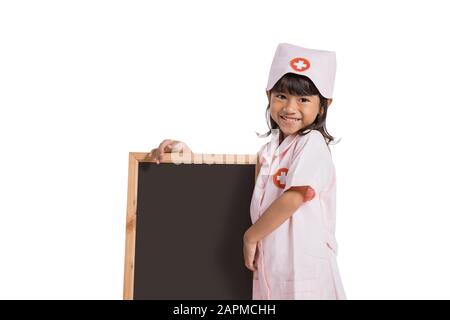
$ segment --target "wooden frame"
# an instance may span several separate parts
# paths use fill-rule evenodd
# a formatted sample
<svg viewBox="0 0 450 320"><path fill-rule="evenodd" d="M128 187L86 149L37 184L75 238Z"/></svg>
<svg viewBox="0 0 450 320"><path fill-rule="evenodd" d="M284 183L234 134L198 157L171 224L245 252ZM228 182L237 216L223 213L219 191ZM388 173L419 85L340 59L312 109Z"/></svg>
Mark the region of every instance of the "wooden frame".
<svg viewBox="0 0 450 320"><path fill-rule="evenodd" d="M138 171L140 162L156 162L149 159L152 153L145 153L129 152L128 182L127 208L126 215L126 237L125 254L124 279L123 298L127 300L133 299L134 285L134 265L135 251L136 229L137 190L138 182ZM255 155L215 154L196 154L192 153L180 154L168 153L163 155L162 163L207 164L257 164L257 158ZM259 169L256 165L255 176L255 180Z"/></svg>

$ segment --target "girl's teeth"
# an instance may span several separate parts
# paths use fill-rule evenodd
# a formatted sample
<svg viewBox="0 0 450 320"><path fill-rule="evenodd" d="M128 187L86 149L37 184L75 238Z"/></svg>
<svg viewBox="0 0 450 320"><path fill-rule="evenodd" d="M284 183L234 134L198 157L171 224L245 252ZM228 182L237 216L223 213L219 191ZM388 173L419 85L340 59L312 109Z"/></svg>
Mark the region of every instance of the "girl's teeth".
<svg viewBox="0 0 450 320"><path fill-rule="evenodd" d="M288 122L295 122L299 121L299 119L291 118L289 118L281 116L282 119Z"/></svg>

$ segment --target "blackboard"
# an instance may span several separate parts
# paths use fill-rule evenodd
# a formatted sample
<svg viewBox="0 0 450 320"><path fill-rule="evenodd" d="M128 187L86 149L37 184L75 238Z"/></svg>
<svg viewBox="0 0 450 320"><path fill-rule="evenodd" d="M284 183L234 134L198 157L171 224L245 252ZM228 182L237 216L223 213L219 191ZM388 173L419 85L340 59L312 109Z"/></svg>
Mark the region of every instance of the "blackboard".
<svg viewBox="0 0 450 320"><path fill-rule="evenodd" d="M187 154L182 158L175 159L167 154L159 165L151 161L149 153L130 153L129 160L128 193L124 289L124 299L252 299L252 274L244 265L242 249L242 240L244 232L251 224L249 212L255 179L255 156L245 155L221 155Z"/></svg>

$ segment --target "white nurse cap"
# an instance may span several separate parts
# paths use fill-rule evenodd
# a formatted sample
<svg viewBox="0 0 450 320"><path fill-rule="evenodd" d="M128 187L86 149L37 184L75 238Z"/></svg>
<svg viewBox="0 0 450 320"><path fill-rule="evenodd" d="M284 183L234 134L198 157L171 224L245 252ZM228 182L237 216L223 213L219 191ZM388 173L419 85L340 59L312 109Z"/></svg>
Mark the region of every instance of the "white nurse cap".
<svg viewBox="0 0 450 320"><path fill-rule="evenodd" d="M304 48L290 44L282 43L278 45L274 56L270 71L266 90L269 91L281 77L288 73L293 73L306 76L312 81L324 98L332 98L336 69L336 57L335 52Z"/></svg>

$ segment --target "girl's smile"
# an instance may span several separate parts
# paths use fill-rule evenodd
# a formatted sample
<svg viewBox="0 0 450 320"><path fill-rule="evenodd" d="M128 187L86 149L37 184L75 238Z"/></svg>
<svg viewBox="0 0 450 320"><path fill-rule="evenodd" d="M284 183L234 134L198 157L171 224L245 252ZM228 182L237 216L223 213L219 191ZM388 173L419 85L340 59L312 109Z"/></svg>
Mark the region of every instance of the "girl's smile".
<svg viewBox="0 0 450 320"><path fill-rule="evenodd" d="M280 115L281 120L285 122L287 125L291 125L295 124L300 121L301 121L301 118L293 117L286 115Z"/></svg>
<svg viewBox="0 0 450 320"><path fill-rule="evenodd" d="M270 103L270 113L272 118L278 125L283 134L284 137L295 133L314 122L320 110L320 99L318 95L302 96L293 95L286 93L273 91L275 92L267 93Z"/></svg>

